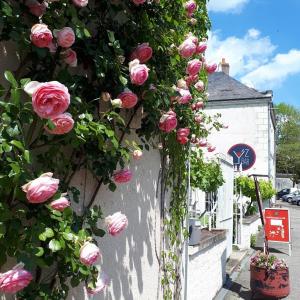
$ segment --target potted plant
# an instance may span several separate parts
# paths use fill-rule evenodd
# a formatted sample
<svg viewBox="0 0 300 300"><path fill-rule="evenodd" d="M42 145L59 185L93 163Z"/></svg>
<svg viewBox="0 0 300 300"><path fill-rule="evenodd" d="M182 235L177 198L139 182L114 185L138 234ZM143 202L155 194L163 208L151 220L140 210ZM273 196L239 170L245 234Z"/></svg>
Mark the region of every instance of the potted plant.
<svg viewBox="0 0 300 300"><path fill-rule="evenodd" d="M250 283L252 294L260 293L263 296L269 297L282 298L288 296L290 292L289 273L288 267L284 260L278 258L274 255L267 254L263 252L257 252L255 256L251 258L250 265L250 273L251 271Z"/></svg>

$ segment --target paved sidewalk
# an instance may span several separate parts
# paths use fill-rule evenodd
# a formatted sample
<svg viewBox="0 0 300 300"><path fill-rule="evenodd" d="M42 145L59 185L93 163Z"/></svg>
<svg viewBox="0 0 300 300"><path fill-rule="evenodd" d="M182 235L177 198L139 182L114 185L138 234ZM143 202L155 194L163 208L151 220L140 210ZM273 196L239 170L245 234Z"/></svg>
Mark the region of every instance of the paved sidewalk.
<svg viewBox="0 0 300 300"><path fill-rule="evenodd" d="M290 209L291 221L292 249L292 254L291 258L288 254L288 245L276 243L270 243L270 252L286 260L289 266L290 276L291 290L291 294L285 299L292 300L300 300L300 206L291 205L283 202L279 202L283 207L287 207ZM230 290L226 295L224 299L227 300L246 299L251 299L250 283L250 279L249 262L247 262L237 278L233 280L231 285ZM258 245L257 250L262 249L263 241L261 235L258 239L257 244ZM254 299L260 299L255 297Z"/></svg>

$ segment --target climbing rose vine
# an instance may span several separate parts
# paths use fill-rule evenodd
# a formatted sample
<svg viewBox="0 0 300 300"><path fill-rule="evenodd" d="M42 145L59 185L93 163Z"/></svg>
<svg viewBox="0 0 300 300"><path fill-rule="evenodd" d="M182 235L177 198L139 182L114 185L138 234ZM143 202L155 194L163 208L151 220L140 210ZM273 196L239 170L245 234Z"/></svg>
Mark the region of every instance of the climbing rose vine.
<svg viewBox="0 0 300 300"><path fill-rule="evenodd" d="M130 225L130 221L121 211L105 217L95 201L102 185L107 185L112 192L120 185L129 184L135 175L130 168L130 159L140 160L144 151L152 147L160 150L162 159L162 187L167 183L172 192L171 206L166 211L164 236L169 240L161 254L162 290L165 299L172 298L172 293L180 293L178 282L171 280L179 274L176 245L181 245L185 234L181 226L186 213L185 203L187 178L186 167L190 144L196 145L202 151L213 151L215 147L206 141L211 128L219 129L223 127L217 119L205 114L207 75L215 71L217 66L206 62L205 57L207 29L210 25L206 10L206 1L158 0L153 1L139 0L89 0L2 0L0 4L0 43L10 53L17 53L17 68L5 71L1 77L0 96L0 153L1 157L0 176L0 292L9 293L18 293L18 299L67 299L69 288L83 284L89 294L93 295L104 291L109 284L109 271L96 267L107 257L102 257L100 239L107 233L113 238L118 238ZM73 186L73 178L82 169L92 175L97 184L89 200L84 202L78 186ZM132 129L133 119L142 119L140 128ZM133 140L130 134L134 129L140 141ZM8 260L16 262L16 266L9 267ZM83 208L80 212L75 209L77 204Z"/></svg>

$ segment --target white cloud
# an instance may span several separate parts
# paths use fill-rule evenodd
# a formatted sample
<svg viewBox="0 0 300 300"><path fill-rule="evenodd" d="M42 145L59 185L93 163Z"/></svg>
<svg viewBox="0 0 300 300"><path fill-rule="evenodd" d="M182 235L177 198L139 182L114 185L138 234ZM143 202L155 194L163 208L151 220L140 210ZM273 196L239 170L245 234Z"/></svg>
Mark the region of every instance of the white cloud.
<svg viewBox="0 0 300 300"><path fill-rule="evenodd" d="M208 2L208 6L207 6L209 11L218 12L222 12L237 13L241 12L242 8L250 1L248 0L211 0Z"/></svg>
<svg viewBox="0 0 300 300"><path fill-rule="evenodd" d="M261 66L250 72L241 78L241 81L246 84L250 84L254 85L258 89L266 89L273 88L277 86L282 84L283 82L288 76L300 73L300 50L295 49L291 49L288 53L278 54L267 63Z"/></svg>
<svg viewBox="0 0 300 300"><path fill-rule="evenodd" d="M227 37L226 39L222 40L219 35L220 32L213 32L209 34L207 57L208 61L220 62L223 57L230 65L230 76L242 76L246 73L250 72L262 65L268 62L273 53L276 48L276 46L272 44L269 37L262 37L260 31L254 28L252 28L241 38L233 36Z"/></svg>

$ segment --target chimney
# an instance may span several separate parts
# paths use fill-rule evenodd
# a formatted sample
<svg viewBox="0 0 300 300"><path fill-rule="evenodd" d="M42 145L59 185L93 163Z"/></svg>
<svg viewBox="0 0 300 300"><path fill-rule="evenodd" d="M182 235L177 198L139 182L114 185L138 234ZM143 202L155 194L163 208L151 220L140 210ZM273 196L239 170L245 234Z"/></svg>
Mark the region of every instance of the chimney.
<svg viewBox="0 0 300 300"><path fill-rule="evenodd" d="M229 63L226 62L225 58L222 58L221 65L221 71L228 75L229 75L229 70L230 68Z"/></svg>

